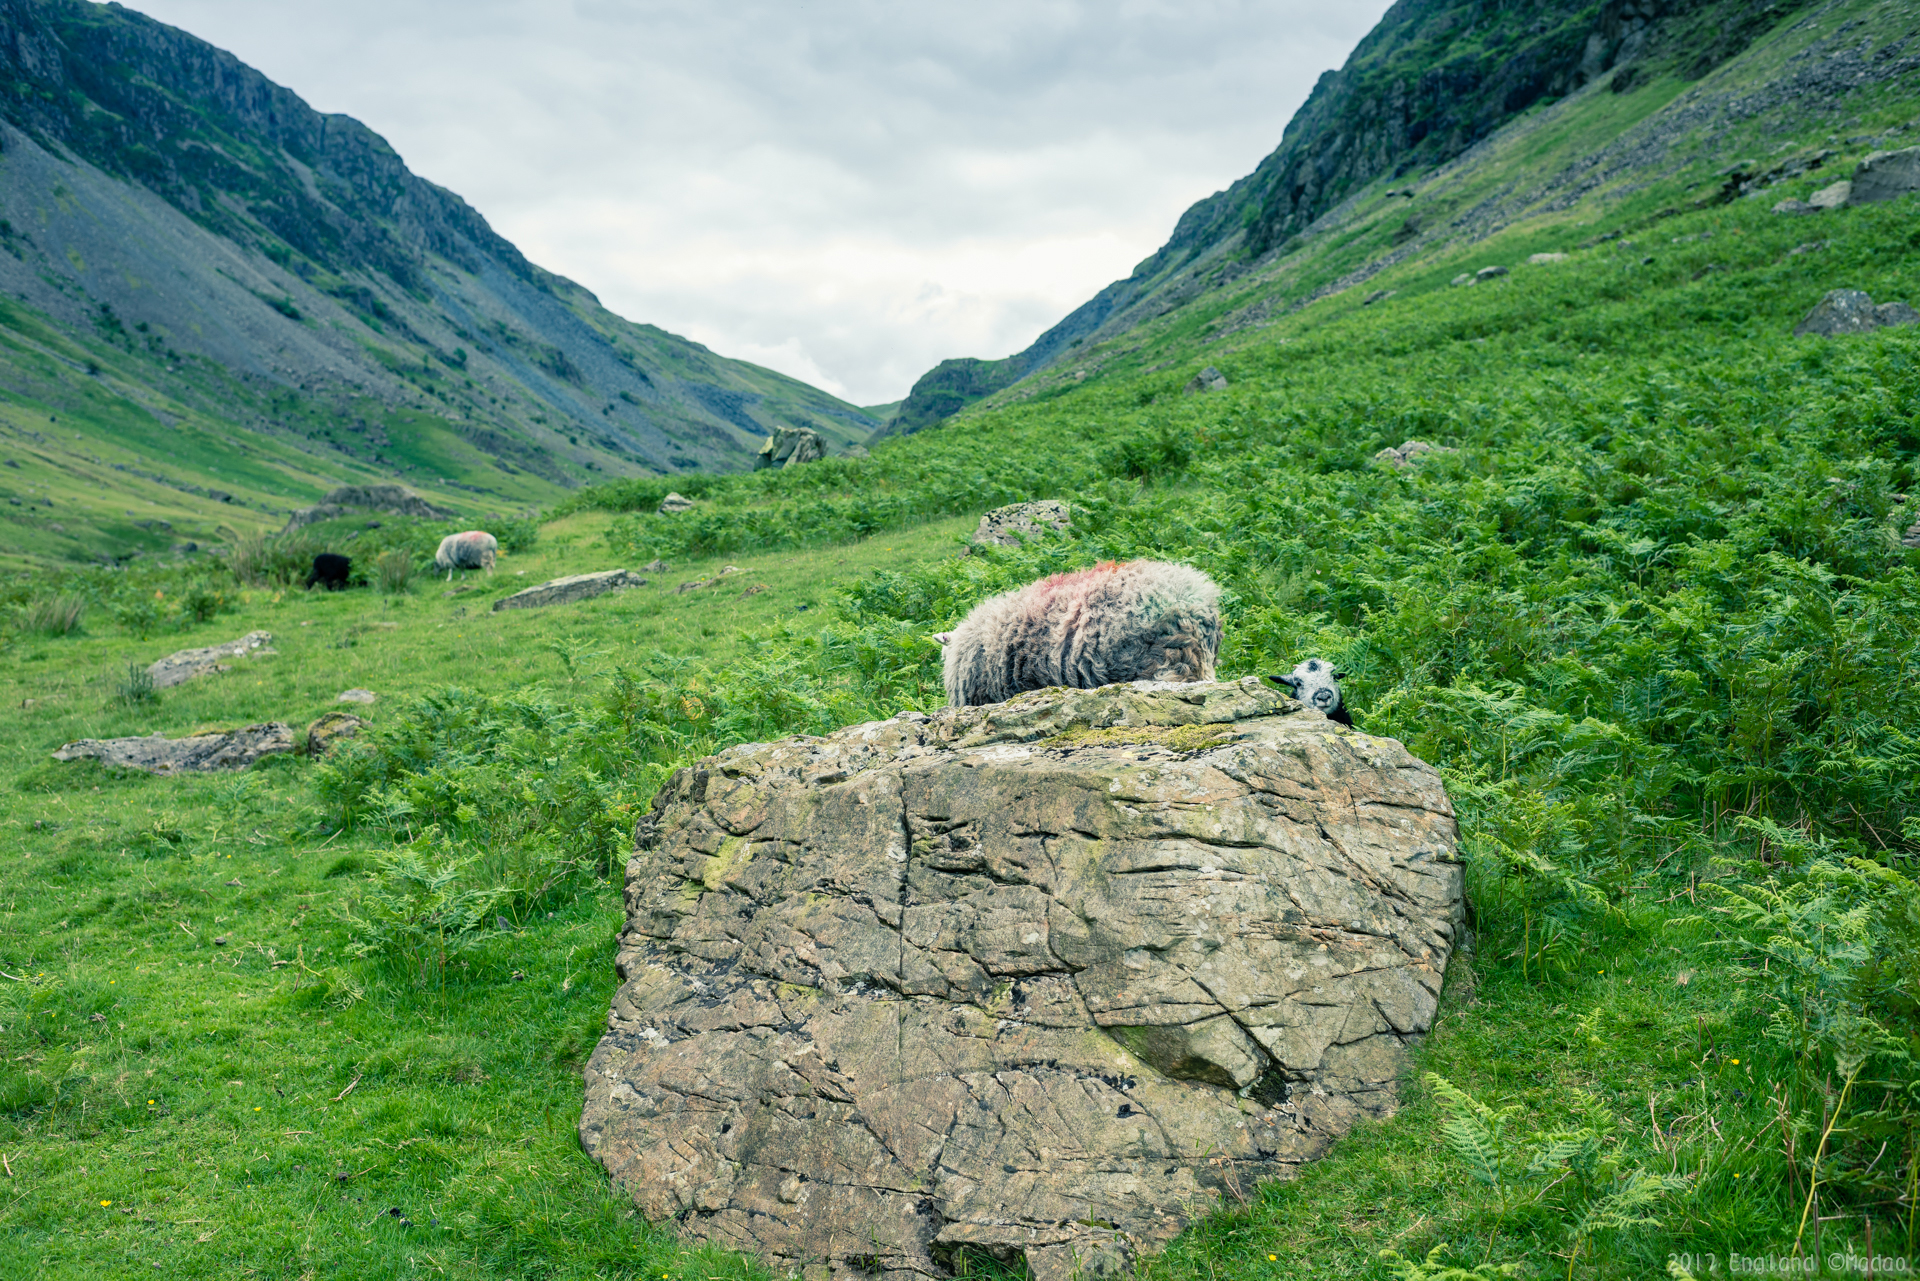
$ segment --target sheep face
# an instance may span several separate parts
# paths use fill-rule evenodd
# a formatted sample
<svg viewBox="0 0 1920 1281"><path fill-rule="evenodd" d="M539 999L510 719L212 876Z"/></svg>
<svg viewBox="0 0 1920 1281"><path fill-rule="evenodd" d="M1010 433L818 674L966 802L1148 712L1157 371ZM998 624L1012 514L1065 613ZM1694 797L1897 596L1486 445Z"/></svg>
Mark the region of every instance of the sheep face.
<svg viewBox="0 0 1920 1281"><path fill-rule="evenodd" d="M1289 675L1269 677L1274 682L1292 689L1302 703L1317 710L1332 720L1351 725L1351 718L1345 708L1339 683L1347 674L1334 668L1332 664L1316 658L1307 660L1297 665Z"/></svg>

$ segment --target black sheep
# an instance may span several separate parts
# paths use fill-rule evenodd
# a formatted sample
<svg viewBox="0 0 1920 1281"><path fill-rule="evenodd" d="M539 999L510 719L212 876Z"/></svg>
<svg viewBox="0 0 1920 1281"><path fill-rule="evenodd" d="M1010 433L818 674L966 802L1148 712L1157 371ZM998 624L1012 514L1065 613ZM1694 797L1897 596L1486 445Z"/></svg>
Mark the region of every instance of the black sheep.
<svg viewBox="0 0 1920 1281"><path fill-rule="evenodd" d="M352 562L348 556L334 553L319 553L314 557L311 571L305 582L309 590L317 584L324 585L329 591L347 587Z"/></svg>

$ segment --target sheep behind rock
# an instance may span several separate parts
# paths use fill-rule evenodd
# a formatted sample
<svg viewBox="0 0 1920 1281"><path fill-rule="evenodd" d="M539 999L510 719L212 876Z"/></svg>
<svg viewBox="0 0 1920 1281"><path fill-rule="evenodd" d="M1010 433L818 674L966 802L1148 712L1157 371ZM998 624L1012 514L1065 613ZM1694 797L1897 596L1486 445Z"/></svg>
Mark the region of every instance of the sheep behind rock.
<svg viewBox="0 0 1920 1281"><path fill-rule="evenodd" d="M446 536L440 543L435 555L435 570L446 570L451 581L453 569L483 569L490 573L494 569L498 548L497 538L483 531L470 530Z"/></svg>
<svg viewBox="0 0 1920 1281"><path fill-rule="evenodd" d="M1323 713L1329 720L1352 727L1353 721L1344 704L1342 691L1338 683L1347 675L1324 660L1308 659L1297 665L1291 674L1268 678L1276 683L1291 688L1302 703Z"/></svg>
<svg viewBox="0 0 1920 1281"><path fill-rule="evenodd" d="M1091 688L1141 679L1189 682L1211 680L1222 633L1218 610L1219 587L1203 573L1185 565L1144 560L1102 563L1086 570L1056 575L979 603L953 632L937 637L944 644L944 681L950 705L961 706L1001 702L1021 691L1056 686Z"/></svg>

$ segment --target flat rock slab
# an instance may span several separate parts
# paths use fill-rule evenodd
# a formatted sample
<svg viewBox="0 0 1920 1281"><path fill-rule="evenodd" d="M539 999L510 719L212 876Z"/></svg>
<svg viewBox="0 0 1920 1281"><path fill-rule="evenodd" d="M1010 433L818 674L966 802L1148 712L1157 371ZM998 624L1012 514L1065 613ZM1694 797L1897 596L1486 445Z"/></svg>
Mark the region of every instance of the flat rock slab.
<svg viewBox="0 0 1920 1281"><path fill-rule="evenodd" d="M158 733L151 736L98 740L81 740L64 745L53 753L55 760L97 759L109 766L162 774L243 770L264 756L295 751L294 733L288 725L276 722L246 726L240 730L169 739Z"/></svg>
<svg viewBox="0 0 1920 1281"><path fill-rule="evenodd" d="M231 665L220 660L244 656L255 653L270 653L271 633L255 630L236 640L219 645L179 651L155 662L147 669L156 690L173 687L204 674L229 670Z"/></svg>
<svg viewBox="0 0 1920 1281"><path fill-rule="evenodd" d="M648 580L624 569L617 569L563 577L530 587L495 602L492 608L496 612L508 609L534 608L569 603L598 596L609 592L644 586Z"/></svg>
<svg viewBox="0 0 1920 1281"><path fill-rule="evenodd" d="M587 1066L581 1141L652 1220L677 1219L687 1236L755 1253L773 1266L905 1279L947 1275L939 1260L961 1245L1024 1258L1039 1281L1120 1266L1133 1249L1156 1249L1217 1201L1317 1157L1358 1118L1390 1113L1409 1045L1429 1029L1465 909L1453 811L1437 773L1394 741L1355 734L1252 677L1236 682L1040 690L1011 700L734 749L675 772L636 833L609 1028Z"/></svg>

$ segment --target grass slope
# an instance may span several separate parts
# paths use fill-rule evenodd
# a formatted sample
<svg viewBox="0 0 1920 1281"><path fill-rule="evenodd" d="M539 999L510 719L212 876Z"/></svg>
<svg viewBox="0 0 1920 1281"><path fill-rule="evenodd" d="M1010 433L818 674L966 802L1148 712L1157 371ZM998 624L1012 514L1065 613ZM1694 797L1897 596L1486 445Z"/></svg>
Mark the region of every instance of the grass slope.
<svg viewBox="0 0 1920 1281"><path fill-rule="evenodd" d="M1234 1188L1144 1273L1159 1278L1501 1275L1618 1278L1745 1271L1752 1257L1915 1254L1920 1148L1920 883L1920 555L1899 541L1920 506L1920 334L1913 327L1837 340L1794 340L1791 326L1830 287L1917 301L1914 201L1790 220L1751 200L1689 211L1685 172L1613 206L1513 229L1455 258L1401 262L1384 303L1338 293L1207 344L1203 320L1171 314L1153 352L856 457L748 476L672 478L700 507L678 518L652 514L669 480L634 480L575 494L493 581L317 597L236 583L213 563L17 573L4 584L16 617L0 651L8 788L0 814L0 1275L749 1276L754 1269L636 1221L573 1141L579 1077L611 994L619 859L635 817L669 769L728 743L824 729L939 701L937 631L989 592L1105 558L1156 554L1202 566L1226 587L1223 676L1283 670L1309 652L1345 665L1357 720L1440 766L1460 811L1475 925L1394 1119L1356 1132L1292 1183ZM381 691L368 737L328 762L287 759L235 778L145 779L45 760L66 738L316 716L349 684ZM261 627L281 651L143 703L122 698L126 662ZM560 610L493 614L485 606L520 582L665 556L658 585ZM1055 496L1081 507L1070 535L962 558L952 544L985 506ZM1416 436L1451 448L1404 474L1369 465L1373 451ZM85 634L34 630L59 600L84 602ZM1462 262L1512 264L1512 275L1468 288L1445 284ZM1207 362L1229 375L1224 392L1179 390ZM962 1271L1006 1276L1005 1265L960 1257Z"/></svg>

